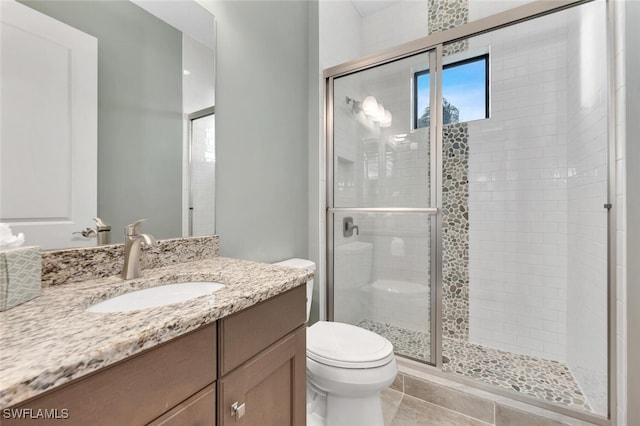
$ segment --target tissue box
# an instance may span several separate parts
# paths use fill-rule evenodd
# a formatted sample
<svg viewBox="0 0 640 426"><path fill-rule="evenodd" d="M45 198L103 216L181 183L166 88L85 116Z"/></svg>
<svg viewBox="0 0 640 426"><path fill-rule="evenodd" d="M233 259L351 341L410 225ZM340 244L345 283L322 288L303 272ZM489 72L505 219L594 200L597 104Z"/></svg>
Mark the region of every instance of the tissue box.
<svg viewBox="0 0 640 426"><path fill-rule="evenodd" d="M41 274L42 266L41 251L40 247L33 246L31 247L22 247L4 250L0 250L0 311L4 311L39 296L41 292Z"/></svg>

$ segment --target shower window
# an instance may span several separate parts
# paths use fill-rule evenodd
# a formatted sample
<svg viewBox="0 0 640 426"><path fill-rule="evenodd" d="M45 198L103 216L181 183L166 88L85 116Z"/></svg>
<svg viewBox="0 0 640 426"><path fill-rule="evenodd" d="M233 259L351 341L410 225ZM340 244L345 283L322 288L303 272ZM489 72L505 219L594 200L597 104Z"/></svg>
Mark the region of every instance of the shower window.
<svg viewBox="0 0 640 426"><path fill-rule="evenodd" d="M489 117L489 54L478 56L443 65L442 81L443 99L443 125L477 120ZM430 127L430 95L429 91L430 83L430 72L428 68L414 74L414 106L415 128Z"/></svg>

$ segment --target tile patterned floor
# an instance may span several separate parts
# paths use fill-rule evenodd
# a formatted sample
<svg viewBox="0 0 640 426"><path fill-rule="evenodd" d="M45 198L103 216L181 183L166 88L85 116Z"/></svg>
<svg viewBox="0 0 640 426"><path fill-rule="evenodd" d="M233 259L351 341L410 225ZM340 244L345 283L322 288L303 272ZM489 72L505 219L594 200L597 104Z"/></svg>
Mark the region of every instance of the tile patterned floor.
<svg viewBox="0 0 640 426"><path fill-rule="evenodd" d="M567 366L561 363L534 357L506 352L459 340L445 338L443 342L443 371L467 376L492 385L529 395L548 401L591 412L591 408ZM421 361L430 360L429 335L423 332L405 329L390 325L364 319L358 325L381 335L390 340L398 354Z"/></svg>
<svg viewBox="0 0 640 426"><path fill-rule="evenodd" d="M363 320L356 325L374 332L387 338L393 345L396 353L406 357L420 361L428 361L430 358L430 343L429 334L421 331L410 330L385 323L369 320Z"/></svg>

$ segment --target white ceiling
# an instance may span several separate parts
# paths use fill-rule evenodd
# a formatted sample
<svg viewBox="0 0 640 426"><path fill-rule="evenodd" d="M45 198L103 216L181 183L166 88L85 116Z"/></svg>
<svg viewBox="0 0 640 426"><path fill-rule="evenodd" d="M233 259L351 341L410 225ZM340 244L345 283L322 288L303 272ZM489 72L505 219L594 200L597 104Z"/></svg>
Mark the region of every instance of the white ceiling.
<svg viewBox="0 0 640 426"><path fill-rule="evenodd" d="M402 0L351 0L354 6L362 18L372 14L396 4Z"/></svg>

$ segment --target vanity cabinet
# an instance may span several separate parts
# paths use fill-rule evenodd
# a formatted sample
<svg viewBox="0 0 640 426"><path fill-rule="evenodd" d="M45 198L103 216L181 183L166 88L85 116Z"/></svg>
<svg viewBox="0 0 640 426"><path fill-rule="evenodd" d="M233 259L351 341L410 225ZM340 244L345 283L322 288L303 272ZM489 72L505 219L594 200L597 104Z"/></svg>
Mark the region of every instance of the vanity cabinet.
<svg viewBox="0 0 640 426"><path fill-rule="evenodd" d="M219 321L219 366L220 378L218 382L218 426L301 426L306 424L306 328L305 287L301 286L286 293Z"/></svg>
<svg viewBox="0 0 640 426"><path fill-rule="evenodd" d="M7 418L3 409L1 425L43 425L52 422L67 425L146 425L216 381L217 331L216 324L211 324L110 366L61 386L12 408L14 413L20 413L25 419ZM59 420L47 419L39 416L57 416Z"/></svg>
<svg viewBox="0 0 640 426"><path fill-rule="evenodd" d="M301 327L256 357L219 380L218 384L219 399L218 426L238 425L283 426L297 426L304 425L306 420L306 404L305 353L304 344L306 333L305 327Z"/></svg>
<svg viewBox="0 0 640 426"><path fill-rule="evenodd" d="M128 425L181 426L190 425L303 426L306 421L306 368L305 287L300 286L182 336L66 384L2 411L1 425L37 425L55 423L67 425ZM49 415L55 414L59 420L36 418L40 410L48 410ZM28 415L26 419L7 418L7 410Z"/></svg>

